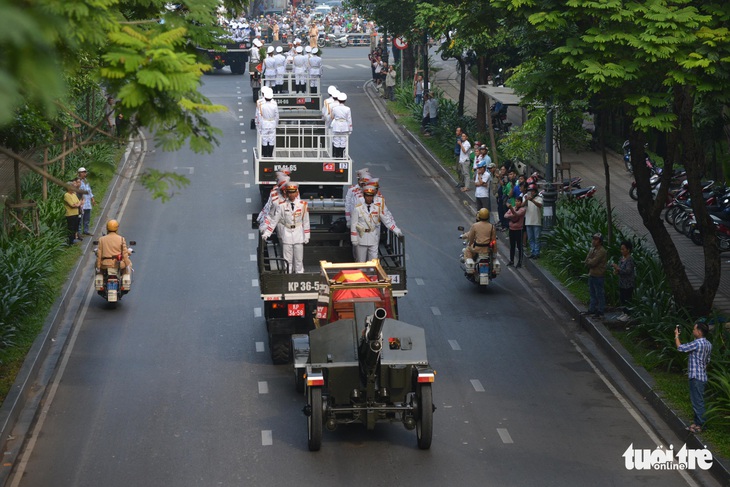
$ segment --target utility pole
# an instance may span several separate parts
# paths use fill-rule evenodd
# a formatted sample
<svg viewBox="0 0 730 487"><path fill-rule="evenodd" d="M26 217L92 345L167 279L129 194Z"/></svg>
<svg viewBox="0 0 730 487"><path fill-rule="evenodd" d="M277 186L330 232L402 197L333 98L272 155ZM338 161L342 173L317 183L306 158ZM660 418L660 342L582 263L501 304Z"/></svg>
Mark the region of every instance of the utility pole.
<svg viewBox="0 0 730 487"><path fill-rule="evenodd" d="M424 83L424 87L423 91L424 95L429 93L429 80L428 57L428 35L426 30L424 30L423 39L423 43L422 47L423 51L423 61Z"/></svg>
<svg viewBox="0 0 730 487"><path fill-rule="evenodd" d="M547 186L543 196L544 207L543 208L543 231L551 231L555 223L555 213L557 194L553 179L554 167L553 153L554 151L554 131L553 127L554 117L554 111L549 102L547 106L546 119L545 148L546 152L546 162L545 175Z"/></svg>

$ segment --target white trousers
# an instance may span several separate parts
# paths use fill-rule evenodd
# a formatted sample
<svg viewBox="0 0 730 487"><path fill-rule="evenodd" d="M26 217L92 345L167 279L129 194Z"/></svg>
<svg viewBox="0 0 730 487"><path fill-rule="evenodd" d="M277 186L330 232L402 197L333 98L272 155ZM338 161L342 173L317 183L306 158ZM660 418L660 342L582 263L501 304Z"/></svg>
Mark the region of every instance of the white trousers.
<svg viewBox="0 0 730 487"><path fill-rule="evenodd" d="M363 245L359 244L355 246L355 257L358 262L365 262L369 260L376 259L378 258L378 245Z"/></svg>
<svg viewBox="0 0 730 487"><path fill-rule="evenodd" d="M303 243L293 244L282 243L283 258L289 263L289 273L304 273L303 260Z"/></svg>

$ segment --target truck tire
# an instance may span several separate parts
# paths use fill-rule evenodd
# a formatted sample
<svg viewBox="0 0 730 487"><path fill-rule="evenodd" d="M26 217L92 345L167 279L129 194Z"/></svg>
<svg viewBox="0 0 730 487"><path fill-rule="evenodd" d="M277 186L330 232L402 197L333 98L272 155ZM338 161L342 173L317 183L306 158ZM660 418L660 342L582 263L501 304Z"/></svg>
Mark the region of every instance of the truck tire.
<svg viewBox="0 0 730 487"><path fill-rule="evenodd" d="M308 436L308 447L310 451L319 451L321 447L323 430L322 411L322 389L319 387L310 387L308 390L308 404L310 408L310 414L307 418Z"/></svg>
<svg viewBox="0 0 730 487"><path fill-rule="evenodd" d="M317 42L317 46L321 49L321 48L325 47L326 42L325 41L323 38L318 38Z"/></svg>
<svg viewBox="0 0 730 487"><path fill-rule="evenodd" d="M269 335L269 345L271 358L274 365L288 364L291 360L291 344L290 337L282 335Z"/></svg>
<svg viewBox="0 0 730 487"><path fill-rule="evenodd" d="M232 60L229 65L232 74L239 75L243 75L245 72L245 67L246 67L245 63L243 63L237 60Z"/></svg>
<svg viewBox="0 0 730 487"><path fill-rule="evenodd" d="M433 413L433 406L432 389L430 384L421 384L417 393L419 409L418 416L416 423L416 427L417 441L419 449L426 450L430 448L432 441Z"/></svg>

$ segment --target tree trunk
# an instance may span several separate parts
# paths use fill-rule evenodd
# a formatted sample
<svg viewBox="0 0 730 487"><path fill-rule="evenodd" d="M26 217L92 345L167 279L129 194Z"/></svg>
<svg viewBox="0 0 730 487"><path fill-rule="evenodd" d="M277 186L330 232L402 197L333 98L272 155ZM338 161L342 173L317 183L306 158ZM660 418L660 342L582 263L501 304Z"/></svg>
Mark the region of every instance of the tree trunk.
<svg viewBox="0 0 730 487"><path fill-rule="evenodd" d="M650 172L646 165L644 151L636 148L643 148L645 141L644 134L631 130L629 138L632 149L632 164L637 185L638 209L644 224L651 235L666 274L667 281L677 305L688 309L693 315L700 316L709 314L720 282L720 258L714 228L703 201L701 183L705 163L702 149L696 142L697 138L692 125L693 98L687 87L675 87L674 92L674 113L679 116L675 128L669 139L669 148L661 185L656 201L653 200L649 182ZM694 289L689 279L676 247L669 234L660 215L667 197L669 183L671 176L675 154L679 155L684 162L692 205L703 237L704 267L704 279L699 289Z"/></svg>
<svg viewBox="0 0 730 487"><path fill-rule="evenodd" d="M465 60L461 55L456 58L460 68L460 87L458 105L458 115L463 118L464 112L465 86L466 74L466 64Z"/></svg>
<svg viewBox="0 0 730 487"><path fill-rule="evenodd" d="M611 245L614 239L613 232L612 210L610 184L610 168L608 163L606 146L605 143L605 125L602 121L606 115L606 109L601 109L598 113L598 137L602 155L605 177L605 189L607 221L607 245Z"/></svg>
<svg viewBox="0 0 730 487"><path fill-rule="evenodd" d="M414 49L413 45L409 43L407 48L401 51L402 55L401 57L403 65L403 79L402 81L404 85L413 84L412 80L414 79L415 69L415 62Z"/></svg>
<svg viewBox="0 0 730 487"><path fill-rule="evenodd" d="M488 129L486 115L487 115L486 106L486 95L480 91L478 91L477 109L476 116L477 129L479 133L486 134ZM479 56L477 60L478 72L478 85L487 85L487 77L486 60L484 56Z"/></svg>

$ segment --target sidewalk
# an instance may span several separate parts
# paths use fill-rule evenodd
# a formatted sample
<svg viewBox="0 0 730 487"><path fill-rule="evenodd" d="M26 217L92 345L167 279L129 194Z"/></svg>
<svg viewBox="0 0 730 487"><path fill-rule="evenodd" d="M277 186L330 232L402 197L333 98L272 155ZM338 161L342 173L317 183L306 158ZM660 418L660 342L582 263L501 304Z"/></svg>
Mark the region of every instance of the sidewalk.
<svg viewBox="0 0 730 487"><path fill-rule="evenodd" d="M635 201L631 200L628 193L634 177L625 170L622 157L613 152L609 152L608 159L611 172L611 183L610 187L612 204L616 215L624 227L634 232L637 236L644 237L650 245L654 244L642 222ZM605 201L605 181L602 157L599 152L562 153L562 162L570 164L570 174L574 177L578 176L583 179L582 186L596 185L598 189L596 196ZM704 273L704 259L702 247L694 245L690 239L670 228L668 230L683 260L689 280L696 289L702 284ZM441 69L430 76L431 84L443 91L445 97L458 101L460 82L460 78L456 71L456 60L441 61L438 56L433 56L433 64ZM714 302L715 308L730 316L730 256L721 253L721 279ZM476 116L477 98L477 84L471 75L466 76L465 115ZM521 122L521 112L511 106L508 110L508 120L518 127Z"/></svg>

